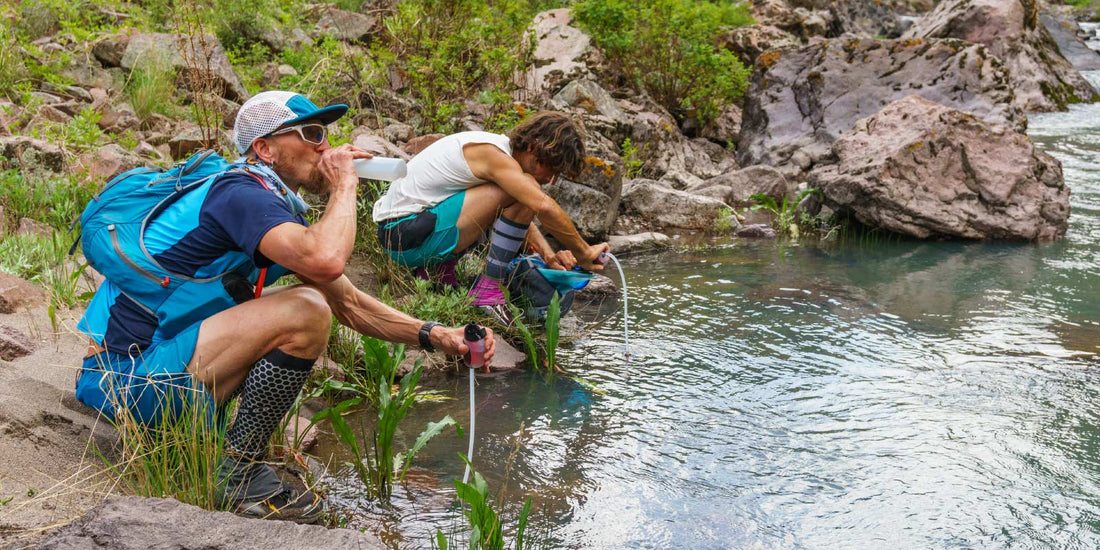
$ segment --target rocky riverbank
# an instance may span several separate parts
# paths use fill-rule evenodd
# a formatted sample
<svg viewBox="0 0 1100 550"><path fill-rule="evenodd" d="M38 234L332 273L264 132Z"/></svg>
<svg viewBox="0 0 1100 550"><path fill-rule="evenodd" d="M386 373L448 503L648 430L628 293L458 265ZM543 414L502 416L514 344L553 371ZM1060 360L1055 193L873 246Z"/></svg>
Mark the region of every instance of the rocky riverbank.
<svg viewBox="0 0 1100 550"><path fill-rule="evenodd" d="M668 245L667 232L709 232L772 239L771 218L739 218L760 195L795 204L807 188L819 190L798 211L824 225L842 217L913 238L1040 241L1063 238L1069 217L1068 194L1058 161L1034 147L1027 136L1027 113L1066 109L1070 103L1098 101L1100 95L1078 71L1100 69L1100 56L1086 45L1069 10L1032 0L881 1L877 0L760 0L751 4L755 24L730 30L717 43L753 69L744 98L703 124L690 113L671 112L622 75L565 8L539 13L528 28L533 45L531 64L515 75L514 99L522 112L549 107L574 114L587 126L589 158L582 176L549 188L588 239L610 239L616 251ZM228 151L228 133L239 105L250 95L231 57L212 34L199 41L131 29L85 41L59 28L35 40L35 51L70 55L62 83L44 83L30 93L31 102L0 96L0 166L43 181L64 176L96 185L132 167L162 165L185 158L211 140ZM85 513L115 490L96 472L103 463L86 449L89 439L109 445L115 435L72 399L73 375L85 342L73 329L81 311L49 309L40 289L0 276L0 542L75 549L93 539L122 547L152 545L161 531L131 542L109 538L121 527L144 529L134 510L156 510L166 518L187 516L209 548L242 548L268 539L223 538L203 525L209 518L170 504L112 500L69 527L39 537L37 533ZM399 93L409 82L395 74L392 89L354 91L372 99L344 130L349 141L378 154L410 158L440 136L388 114L426 109ZM124 90L149 57L161 58L181 78L197 78L210 84L201 102L215 114L216 133L184 116L140 115ZM315 26L265 37L268 47L289 51L308 42L333 39L361 49L383 30L375 9L358 13L320 4L311 12ZM76 121L125 140L73 155L50 128ZM377 543L349 533L301 530L277 536L302 548ZM0 235L51 232L41 219L7 219L0 210ZM454 116L462 129L486 129L493 115L476 102ZM294 68L270 62L262 69L272 87Z"/></svg>

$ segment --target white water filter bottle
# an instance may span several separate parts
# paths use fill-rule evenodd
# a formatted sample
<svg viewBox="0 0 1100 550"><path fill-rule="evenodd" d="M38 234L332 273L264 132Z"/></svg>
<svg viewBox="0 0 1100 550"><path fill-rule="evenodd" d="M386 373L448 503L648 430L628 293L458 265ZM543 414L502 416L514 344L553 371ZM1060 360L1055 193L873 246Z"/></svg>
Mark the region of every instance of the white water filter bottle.
<svg viewBox="0 0 1100 550"><path fill-rule="evenodd" d="M353 162L359 178L363 179L387 181L393 181L399 178L404 177L407 173L407 165L405 160L401 158L378 157L374 157L370 159L355 159Z"/></svg>

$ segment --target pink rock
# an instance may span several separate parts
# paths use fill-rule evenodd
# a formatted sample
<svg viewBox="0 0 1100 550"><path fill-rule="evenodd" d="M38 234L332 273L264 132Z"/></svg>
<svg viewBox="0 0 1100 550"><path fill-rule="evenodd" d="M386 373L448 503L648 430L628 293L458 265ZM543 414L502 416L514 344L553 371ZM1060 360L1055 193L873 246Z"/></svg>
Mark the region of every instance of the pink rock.
<svg viewBox="0 0 1100 550"><path fill-rule="evenodd" d="M0 325L0 359L7 361L12 361L18 358L29 355L34 352L35 346L28 336L16 329L6 325Z"/></svg>
<svg viewBox="0 0 1100 550"><path fill-rule="evenodd" d="M37 287L18 277L4 272L0 272L0 313L11 314L21 309L36 306L44 300L44 295Z"/></svg>

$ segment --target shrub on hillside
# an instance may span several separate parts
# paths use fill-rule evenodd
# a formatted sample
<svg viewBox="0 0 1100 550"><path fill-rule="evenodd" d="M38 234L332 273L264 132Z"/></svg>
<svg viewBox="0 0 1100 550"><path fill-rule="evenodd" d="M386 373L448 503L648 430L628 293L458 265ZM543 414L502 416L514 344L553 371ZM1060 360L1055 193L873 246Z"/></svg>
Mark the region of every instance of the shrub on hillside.
<svg viewBox="0 0 1100 550"><path fill-rule="evenodd" d="M510 94L514 89L513 75L527 63L533 44L522 39L524 31L542 5L536 0L519 0L511 2L494 2L483 0L402 0L384 21L385 33L383 40L373 50L381 66L398 67L408 84L407 92L424 106L420 113L426 130L443 132L454 130L466 99L486 100L494 116L511 110Z"/></svg>
<svg viewBox="0 0 1100 550"><path fill-rule="evenodd" d="M752 24L752 19L745 4L728 0L703 1L687 0L654 0L650 2L637 2L630 0L582 0L573 6L573 13L580 25L588 31L597 45L604 50L612 64L623 68L626 74L679 119L694 117L704 124L709 123L720 113L722 108L736 101L744 92L750 71L731 52L714 48L715 40L725 29Z"/></svg>

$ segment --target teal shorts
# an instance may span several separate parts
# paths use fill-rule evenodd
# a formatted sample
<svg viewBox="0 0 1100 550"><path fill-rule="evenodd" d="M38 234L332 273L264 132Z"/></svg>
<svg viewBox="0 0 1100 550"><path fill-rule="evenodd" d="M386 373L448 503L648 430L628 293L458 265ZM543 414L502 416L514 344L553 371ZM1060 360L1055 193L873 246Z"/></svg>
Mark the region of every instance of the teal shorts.
<svg viewBox="0 0 1100 550"><path fill-rule="evenodd" d="M457 257L461 254L454 252L459 240L459 231L457 223L465 199L465 191L460 191L435 206L420 213L385 222L379 228L380 240L389 257L399 264L411 267L420 267L431 266ZM426 214L431 214L425 218L435 217L434 226L430 228L424 228L426 235L417 235L418 245L401 250L392 250L386 246L387 240L382 237L387 232L395 232L413 224ZM401 242L403 236L393 235L393 242ZM410 242L406 237L405 242Z"/></svg>
<svg viewBox="0 0 1100 550"><path fill-rule="evenodd" d="M100 411L111 421L116 421L121 409L126 409L133 418L142 424L155 427L165 420L177 418L192 406L211 419L215 409L213 397L186 369L196 347L200 323L195 323L170 340L157 343L132 356L106 351L91 356L85 359L76 384L76 397L84 404Z"/></svg>

